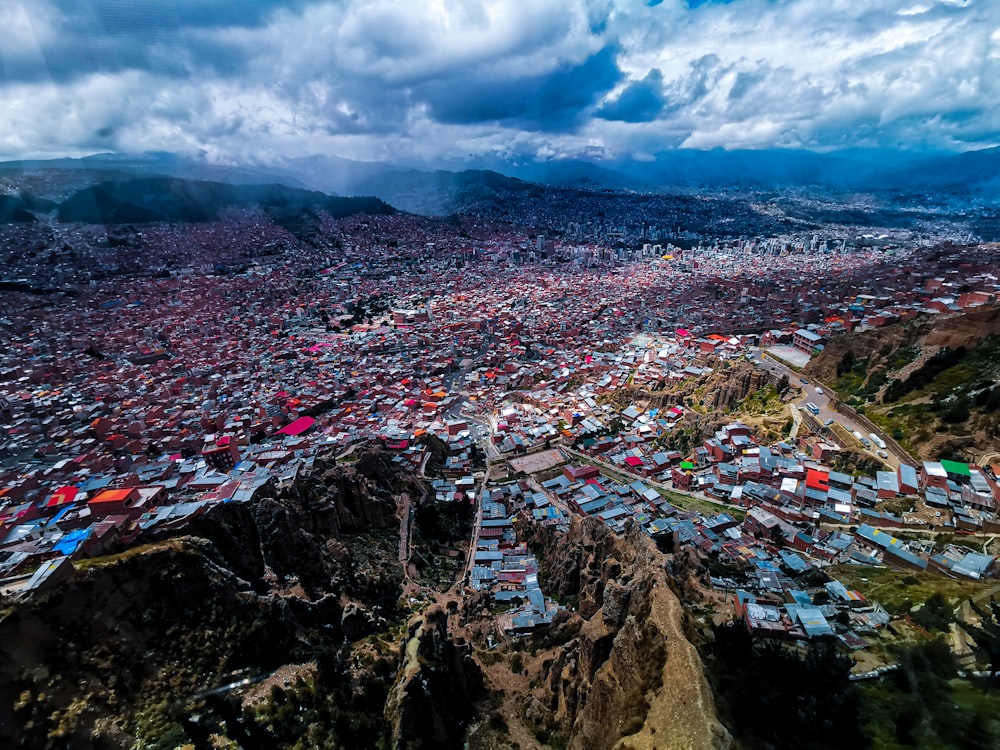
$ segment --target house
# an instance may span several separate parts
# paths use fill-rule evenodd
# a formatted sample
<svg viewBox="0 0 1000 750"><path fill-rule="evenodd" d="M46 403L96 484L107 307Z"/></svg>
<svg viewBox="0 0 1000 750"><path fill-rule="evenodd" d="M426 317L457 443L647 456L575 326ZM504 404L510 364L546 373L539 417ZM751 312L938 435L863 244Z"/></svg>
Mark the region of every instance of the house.
<svg viewBox="0 0 1000 750"><path fill-rule="evenodd" d="M902 463L897 470L899 492L905 495L911 495L916 494L919 488L919 480L916 468Z"/></svg>
<svg viewBox="0 0 1000 750"><path fill-rule="evenodd" d="M876 471L877 489L877 495L879 499L889 499L897 497L900 489L898 473L890 471Z"/></svg>
<svg viewBox="0 0 1000 750"><path fill-rule="evenodd" d="M90 511L92 518L99 518L111 515L137 515L136 509L141 496L138 487L130 487L128 488L111 489L102 491L87 503L87 507Z"/></svg>
<svg viewBox="0 0 1000 750"><path fill-rule="evenodd" d="M926 461L921 464L920 478L924 487L933 487L947 490L947 486L948 474L941 462L930 462Z"/></svg>
<svg viewBox="0 0 1000 750"><path fill-rule="evenodd" d="M793 346L798 349L810 355L818 348L822 348L825 341L824 337L812 331L805 329L797 329L793 335Z"/></svg>

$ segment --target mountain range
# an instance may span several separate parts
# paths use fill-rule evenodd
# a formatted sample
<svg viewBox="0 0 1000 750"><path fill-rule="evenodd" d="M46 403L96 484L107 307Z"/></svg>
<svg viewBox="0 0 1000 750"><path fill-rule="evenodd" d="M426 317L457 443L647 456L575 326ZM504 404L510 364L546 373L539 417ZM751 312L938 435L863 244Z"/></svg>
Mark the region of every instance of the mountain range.
<svg viewBox="0 0 1000 750"><path fill-rule="evenodd" d="M253 205L322 208L336 215L361 209L365 204L331 204L331 195L370 195L398 209L428 215L444 215L460 211L465 205L511 192L525 193L542 185L596 191L608 190L650 193L794 190L818 192L880 194L895 201L940 199L995 205L1000 185L1000 147L962 153L923 154L878 150L854 150L826 153L797 150L675 150L647 157L592 162L577 160L486 159L419 164L365 163L326 154L268 164L223 165L161 152L138 154L101 154L75 159L0 162L0 221L29 221L33 213L50 211L59 203L59 219L107 222L210 218L223 205ZM371 204L370 209L383 213L388 207Z"/></svg>

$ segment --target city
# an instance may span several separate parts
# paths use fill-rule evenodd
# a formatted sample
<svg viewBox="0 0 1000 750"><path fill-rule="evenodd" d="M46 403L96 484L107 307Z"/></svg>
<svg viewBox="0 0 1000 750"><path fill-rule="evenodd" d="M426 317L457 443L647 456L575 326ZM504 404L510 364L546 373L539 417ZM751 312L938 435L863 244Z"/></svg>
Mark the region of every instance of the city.
<svg viewBox="0 0 1000 750"><path fill-rule="evenodd" d="M0 429L0 746L38 750L547 750L992 750L1000 745L1000 181L1000 5L974 0L834 4L811 0L574 0L150 2L11 0L0 5Z"/></svg>

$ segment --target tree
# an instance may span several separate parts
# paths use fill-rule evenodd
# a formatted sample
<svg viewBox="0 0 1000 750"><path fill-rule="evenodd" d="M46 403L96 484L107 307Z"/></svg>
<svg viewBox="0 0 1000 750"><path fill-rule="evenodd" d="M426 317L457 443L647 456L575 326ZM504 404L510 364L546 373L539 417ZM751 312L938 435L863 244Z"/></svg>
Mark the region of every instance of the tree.
<svg viewBox="0 0 1000 750"><path fill-rule="evenodd" d="M708 654L709 675L720 701L720 706L731 730L746 747L794 748L798 750L837 747L864 748L870 746L867 738L861 733L859 690L849 679L852 662L829 643L811 643L804 657L773 641L755 641L740 622L714 628L715 637Z"/></svg>
<svg viewBox="0 0 1000 750"><path fill-rule="evenodd" d="M965 622L958 623L970 636L974 642L972 647L978 658L990 665L990 686L992 686L1000 669L1000 605L991 597L988 612L969 599L969 603L974 612L981 618L981 624L977 627Z"/></svg>
<svg viewBox="0 0 1000 750"><path fill-rule="evenodd" d="M928 630L946 631L950 623L954 621L953 609L947 599L939 592L935 592L925 601L922 607L912 614L912 618L916 623Z"/></svg>

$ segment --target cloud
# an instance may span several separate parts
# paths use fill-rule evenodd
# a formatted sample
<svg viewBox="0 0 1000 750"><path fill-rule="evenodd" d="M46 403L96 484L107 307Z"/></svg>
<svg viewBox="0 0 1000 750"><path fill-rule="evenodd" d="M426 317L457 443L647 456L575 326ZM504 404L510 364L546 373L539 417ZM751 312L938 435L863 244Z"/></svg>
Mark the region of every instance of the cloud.
<svg viewBox="0 0 1000 750"><path fill-rule="evenodd" d="M562 67L541 75L508 77L499 80L479 79L448 80L420 87L414 91L416 98L427 102L431 116L445 124L512 121L528 129L561 130L578 119L582 113L616 85L621 77L613 49L605 48L577 65Z"/></svg>
<svg viewBox="0 0 1000 750"><path fill-rule="evenodd" d="M597 110L596 116L604 119L635 123L653 121L664 108L665 100L663 88L663 74L658 68L654 68L642 79L628 84L616 98L607 102Z"/></svg>
<svg viewBox="0 0 1000 750"><path fill-rule="evenodd" d="M328 152L356 158L458 159L505 153L512 158L563 158L655 152L669 148L758 148L792 146L826 149L854 146L961 149L1000 144L1000 4L983 0L797 0L791 3L768 0L538 0L528 3L488 0L8 0L0 4L0 50L0 154L9 157L88 153L97 150L173 150L223 160L278 160Z"/></svg>

